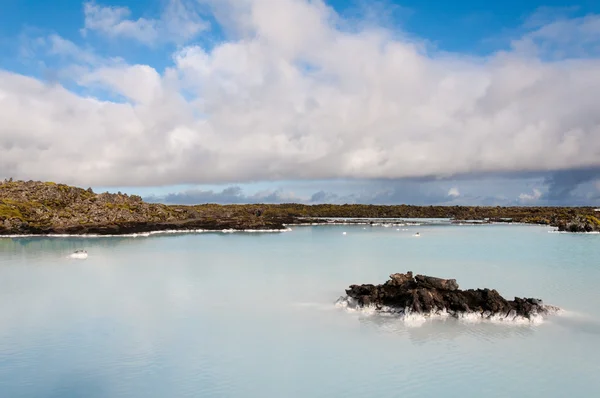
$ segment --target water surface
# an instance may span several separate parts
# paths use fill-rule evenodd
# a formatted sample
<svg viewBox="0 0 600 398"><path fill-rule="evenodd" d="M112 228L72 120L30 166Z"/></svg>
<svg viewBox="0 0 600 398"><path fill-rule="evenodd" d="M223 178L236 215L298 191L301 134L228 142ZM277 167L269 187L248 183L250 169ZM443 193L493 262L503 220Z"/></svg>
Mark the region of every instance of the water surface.
<svg viewBox="0 0 600 398"><path fill-rule="evenodd" d="M463 226L429 225L392 227L345 226L296 227L285 233L216 233L125 238L40 238L0 239L0 396L13 397L397 397L450 396L529 397L600 396L598 348L600 344L600 235L549 234L547 227L502 225ZM348 285L355 283L383 283L391 273L407 271L457 279L462 288L492 287L507 297L532 296L567 309L567 313L538 325L469 324L453 321L430 321L418 327L393 318L345 312L332 305ZM66 255L83 247L90 253L87 260L69 260Z"/></svg>

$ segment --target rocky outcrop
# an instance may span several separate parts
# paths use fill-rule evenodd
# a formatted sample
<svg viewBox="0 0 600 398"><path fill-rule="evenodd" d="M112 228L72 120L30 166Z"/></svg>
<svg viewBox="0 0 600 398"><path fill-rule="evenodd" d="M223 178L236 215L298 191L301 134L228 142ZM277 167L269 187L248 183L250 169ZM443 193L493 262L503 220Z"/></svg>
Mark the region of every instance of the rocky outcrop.
<svg viewBox="0 0 600 398"><path fill-rule="evenodd" d="M557 226L559 231L570 232L600 232L600 219L594 216L586 215L578 215L569 220L559 222Z"/></svg>
<svg viewBox="0 0 600 398"><path fill-rule="evenodd" d="M440 314L448 314L454 316L469 314L479 315L484 318L490 318L495 317L513 319L519 317L530 319L541 315L545 315L557 311L556 307L544 305L541 300L532 298L516 298L512 300L506 300L496 290L484 289L478 289L460 290L455 279L444 279L421 275L414 276L410 271L405 274L399 273L390 275L390 280L380 285L365 284L361 285L351 285L346 291L347 297L342 298L352 306L360 307L371 306L380 311L390 311L402 313L414 313L427 315Z"/></svg>
<svg viewBox="0 0 600 398"><path fill-rule="evenodd" d="M23 181L0 181L0 235L49 234L126 234L170 230L245 230L249 229L262 230L280 230L285 228L282 217L264 217L264 210L258 208L246 209L242 208L224 209L220 206L206 205L201 207L191 206L169 206L162 204L144 202L140 196L119 193L94 193L91 188L84 189L51 182Z"/></svg>

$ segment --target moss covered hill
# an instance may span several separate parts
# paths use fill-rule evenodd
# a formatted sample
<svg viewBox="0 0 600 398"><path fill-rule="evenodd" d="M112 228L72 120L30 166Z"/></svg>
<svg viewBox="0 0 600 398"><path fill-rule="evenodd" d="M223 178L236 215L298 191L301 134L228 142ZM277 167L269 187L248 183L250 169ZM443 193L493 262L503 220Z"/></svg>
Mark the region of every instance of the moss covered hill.
<svg viewBox="0 0 600 398"><path fill-rule="evenodd" d="M509 221L556 226L560 229L573 232L600 231L599 213L588 207L569 208L561 207L480 207L458 206L414 206L404 205L390 206L368 205L308 205L292 204L270 205L225 205L207 204L192 206L171 206L147 203L135 195L102 193L97 195L90 189L84 189L51 182L21 181L0 181L0 234L84 234L88 233L103 234L118 234L171 229L205 229L210 230L233 229L283 229L284 225L335 217L358 218L451 218L457 220L472 220Z"/></svg>
<svg viewBox="0 0 600 398"><path fill-rule="evenodd" d="M104 193L96 194L90 189L84 189L51 182L23 181L0 181L0 234L83 234L87 233L106 234L117 234L172 229L223 229L227 228L242 229L276 229L283 228L282 223L272 221L247 211L205 207L199 211L193 207L169 206L144 202L141 197L134 195Z"/></svg>

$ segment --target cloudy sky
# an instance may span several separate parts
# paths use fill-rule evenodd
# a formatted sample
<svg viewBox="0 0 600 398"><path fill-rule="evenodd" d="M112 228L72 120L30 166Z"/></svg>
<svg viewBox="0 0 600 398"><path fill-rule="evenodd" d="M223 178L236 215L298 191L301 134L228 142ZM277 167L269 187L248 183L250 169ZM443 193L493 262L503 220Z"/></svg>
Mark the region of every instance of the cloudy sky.
<svg viewBox="0 0 600 398"><path fill-rule="evenodd" d="M119 190L170 203L294 202L525 205L600 205L600 1L582 0L575 4L554 1L510 0L499 2L454 1L278 0L107 0L89 1L4 0L0 8L0 171L0 177L58 181L99 190Z"/></svg>

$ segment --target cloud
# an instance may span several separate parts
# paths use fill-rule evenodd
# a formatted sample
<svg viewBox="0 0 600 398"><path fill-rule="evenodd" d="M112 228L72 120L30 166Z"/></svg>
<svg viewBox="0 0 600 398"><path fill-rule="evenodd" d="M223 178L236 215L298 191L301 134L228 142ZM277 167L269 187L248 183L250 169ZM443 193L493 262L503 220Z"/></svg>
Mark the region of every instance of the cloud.
<svg viewBox="0 0 600 398"><path fill-rule="evenodd" d="M179 43L187 41L209 28L209 24L201 18L192 1L182 0L170 0L160 19L149 19L141 17L135 20L130 18L131 12L127 7L105 6L99 5L92 1L84 3L85 26L80 32L85 36L91 30L113 38L123 37L135 40L147 45L153 45L159 42L171 41Z"/></svg>
<svg viewBox="0 0 600 398"><path fill-rule="evenodd" d="M548 199L546 183L552 176L548 175L546 179L540 178L494 178L453 181L432 181L410 180L384 181L371 180L305 181L296 181L261 184L265 187L262 191L247 195L244 190L251 190L257 186L251 183L240 186L234 185L218 190L202 188L191 189L159 196L148 196L155 188L145 188L141 191L135 192L153 201L181 204L208 203L294 203L317 204L323 203L340 204L387 204L492 206L531 205L541 206L548 205L563 205L592 206L600 204L600 185L597 180L583 182L568 195L561 198ZM452 191L458 181L462 186L458 196L448 195L448 191ZM101 191L105 188L97 187L96 191ZM109 189L116 192L117 188Z"/></svg>
<svg viewBox="0 0 600 398"><path fill-rule="evenodd" d="M548 187L548 192L544 196L545 199L549 201L564 201L573 197L573 193L581 184L595 180L600 177L600 167L595 167L593 168L579 169L558 171L553 173L543 181Z"/></svg>
<svg viewBox="0 0 600 398"><path fill-rule="evenodd" d="M460 192L458 188L456 187L452 187L448 192L447 196L453 197L455 198L460 196Z"/></svg>
<svg viewBox="0 0 600 398"><path fill-rule="evenodd" d="M531 194L521 193L518 198L520 202L526 202L524 203L537 201L542 197L542 193L541 191L537 189L533 189L533 191Z"/></svg>
<svg viewBox="0 0 600 398"><path fill-rule="evenodd" d="M592 55L600 55L600 17L596 15L589 15L577 18L571 18L555 13L538 13L528 20L528 26L535 28L511 44L515 49L527 53L534 53L540 56L552 59L563 59L569 57L588 57Z"/></svg>
<svg viewBox="0 0 600 398"><path fill-rule="evenodd" d="M334 193L328 192L321 190L311 195L310 202L315 203L335 203L339 199L339 195Z"/></svg>
<svg viewBox="0 0 600 398"><path fill-rule="evenodd" d="M148 196L143 199L152 202L157 202L169 204L175 204L188 205L208 203L229 204L279 203L292 202L306 202L306 199L297 197L292 193L281 190L268 190L249 195L244 194L242 188L235 186L230 186L219 192L208 190L194 189L176 193L170 193L164 196Z"/></svg>
<svg viewBox="0 0 600 398"><path fill-rule="evenodd" d="M183 204L187 205L205 203L248 203L247 198L244 196L240 187L233 186L224 189L220 192L215 192L211 190L189 190L177 193L170 193L162 197L151 196L144 198L147 200L153 202L161 202L171 204Z"/></svg>
<svg viewBox="0 0 600 398"><path fill-rule="evenodd" d="M447 203L447 199L442 195L436 195L417 189L406 190L402 182L398 182L392 187L385 190L376 190L373 186L373 190L343 194L328 192L321 190L305 197L296 195L292 192L281 189L268 189L249 195L245 194L242 188L238 186L230 186L219 191L198 189L192 189L181 192L170 193L163 196L151 195L143 198L148 201L170 204L179 204L186 205L208 203L231 204L282 203L293 203L316 204L328 203L335 204L353 203L364 204L398 204L402 203L419 204L434 204Z"/></svg>
<svg viewBox="0 0 600 398"><path fill-rule="evenodd" d="M446 196L443 189L435 183L425 184L408 181L395 181L385 187L373 182L365 181L361 190L359 186L354 192L339 192L321 190L307 195L297 195L291 190L292 186L286 188L268 189L249 195L239 186L230 186L219 191L208 189L191 189L180 192L175 192L160 196L155 195L145 196L144 200L172 204L193 204L208 203L231 204L273 203L334 204L378 204L385 205L402 204L425 205L466 205L511 204L509 200L499 197L463 195L459 198Z"/></svg>
<svg viewBox="0 0 600 398"><path fill-rule="evenodd" d="M387 189L374 192L365 191L357 195L353 195L353 200L349 203L390 205L391 204L420 204L425 205L450 204L453 198L449 198L440 187L430 186L422 186L421 184L402 181L397 181Z"/></svg>
<svg viewBox="0 0 600 398"><path fill-rule="evenodd" d="M228 0L211 2L213 16L228 39L208 48L195 45L180 47L172 56L173 64L159 71L151 65L92 63L83 56L73 55L69 72L78 93L22 75L0 70L0 177L48 179L83 185L126 186L247 182L265 180L446 178L459 175L531 173L600 167L600 115L596 110L600 97L600 59L591 56L549 60L539 55L537 40L512 51L503 51L481 58L453 53L435 52L394 30L369 25L347 30L343 18L321 1L289 0ZM149 44L169 30L166 19L132 19L128 9L87 3L86 31L135 38ZM597 14L565 21L559 29L592 37ZM383 190L377 200L412 199L407 192ZM63 45L62 51L78 55L78 49ZM434 194L448 201L447 189ZM562 46L547 30L543 36ZM530 32L538 36L547 23Z"/></svg>
<svg viewBox="0 0 600 398"><path fill-rule="evenodd" d="M86 50L81 48L71 41L67 40L56 34L52 34L46 38L48 39L38 38L39 42L37 43L44 45L48 53L47 54L67 57L79 63L95 65L100 63L101 58L96 55L92 50Z"/></svg>

